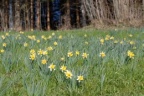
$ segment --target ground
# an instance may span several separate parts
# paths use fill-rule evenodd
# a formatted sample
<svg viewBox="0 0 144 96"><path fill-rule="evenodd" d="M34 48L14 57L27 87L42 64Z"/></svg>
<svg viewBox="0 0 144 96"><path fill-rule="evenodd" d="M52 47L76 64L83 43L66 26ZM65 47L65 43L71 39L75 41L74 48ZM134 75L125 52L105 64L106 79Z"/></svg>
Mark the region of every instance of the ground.
<svg viewBox="0 0 144 96"><path fill-rule="evenodd" d="M64 31L56 31L42 32L38 31L24 32L1 32L0 43L1 44L0 49L0 96L77 96L81 95L86 96L143 96L144 94L144 63L144 39L143 41L144 33L144 29L136 29L132 28L128 29L122 29L106 30L102 29L100 30L92 29L88 29L84 28L84 29Z"/></svg>

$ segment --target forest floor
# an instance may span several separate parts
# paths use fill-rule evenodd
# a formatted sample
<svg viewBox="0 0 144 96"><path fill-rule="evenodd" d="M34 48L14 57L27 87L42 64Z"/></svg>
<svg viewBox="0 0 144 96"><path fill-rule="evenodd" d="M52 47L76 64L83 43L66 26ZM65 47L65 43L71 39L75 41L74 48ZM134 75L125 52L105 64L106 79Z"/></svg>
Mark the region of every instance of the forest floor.
<svg viewBox="0 0 144 96"><path fill-rule="evenodd" d="M73 30L57 31L41 32L37 31L29 32L1 32L0 35L0 85L0 96L81 96L79 95L88 96L143 96L144 94L144 44L144 29L133 29L135 28L127 29L109 29L111 30L100 29L82 28L84 29Z"/></svg>

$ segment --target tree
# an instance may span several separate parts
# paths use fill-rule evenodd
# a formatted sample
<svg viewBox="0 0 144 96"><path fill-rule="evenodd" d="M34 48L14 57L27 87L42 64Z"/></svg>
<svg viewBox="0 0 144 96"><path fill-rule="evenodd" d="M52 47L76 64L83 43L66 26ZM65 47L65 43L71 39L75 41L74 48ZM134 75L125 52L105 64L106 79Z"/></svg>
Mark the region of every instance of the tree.
<svg viewBox="0 0 144 96"><path fill-rule="evenodd" d="M41 6L41 1L39 0L37 0L36 5L36 29L39 29L37 30L41 29L41 16L40 12Z"/></svg>
<svg viewBox="0 0 144 96"><path fill-rule="evenodd" d="M14 28L13 21L14 20L13 15L13 5L12 0L9 0L9 29L12 30Z"/></svg>
<svg viewBox="0 0 144 96"><path fill-rule="evenodd" d="M15 20L14 25L15 30L19 31L23 28L21 28L20 17L20 8L21 10L20 5L20 1L18 0L13 0L15 1L14 4L15 7L13 8L15 8L14 13L15 11L14 20Z"/></svg>
<svg viewBox="0 0 144 96"><path fill-rule="evenodd" d="M47 30L50 30L50 1L48 0L47 3Z"/></svg>

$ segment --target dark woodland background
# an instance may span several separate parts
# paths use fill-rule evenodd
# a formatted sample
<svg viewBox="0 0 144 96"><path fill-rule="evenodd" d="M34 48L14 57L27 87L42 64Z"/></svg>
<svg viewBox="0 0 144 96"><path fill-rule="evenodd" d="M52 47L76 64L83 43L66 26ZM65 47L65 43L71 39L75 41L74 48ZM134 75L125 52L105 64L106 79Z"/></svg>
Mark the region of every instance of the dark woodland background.
<svg viewBox="0 0 144 96"><path fill-rule="evenodd" d="M143 26L144 22L144 0L0 0L0 31L14 30L18 31L23 30L29 30L33 29L38 30L48 30L65 29L80 28L88 25L92 25L97 26L101 24L106 25L123 26L127 25L128 26Z"/></svg>

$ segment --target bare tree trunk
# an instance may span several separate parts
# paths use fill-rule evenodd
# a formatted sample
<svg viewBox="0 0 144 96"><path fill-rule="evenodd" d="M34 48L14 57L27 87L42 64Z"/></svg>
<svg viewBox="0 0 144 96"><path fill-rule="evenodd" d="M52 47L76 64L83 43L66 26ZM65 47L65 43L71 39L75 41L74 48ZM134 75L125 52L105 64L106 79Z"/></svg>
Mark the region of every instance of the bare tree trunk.
<svg viewBox="0 0 144 96"><path fill-rule="evenodd" d="M3 3L3 0L1 1L2 3L1 5L0 3L0 31L3 30L4 24L4 18L3 20L4 16L4 6L2 5Z"/></svg>
<svg viewBox="0 0 144 96"><path fill-rule="evenodd" d="M79 29L80 25L80 22L79 24L80 20L79 7L79 0L76 0L76 25Z"/></svg>
<svg viewBox="0 0 144 96"><path fill-rule="evenodd" d="M13 25L13 5L12 0L9 0L9 26L10 30L12 30L14 26Z"/></svg>
<svg viewBox="0 0 144 96"><path fill-rule="evenodd" d="M30 7L30 14L31 12L30 16L31 20L30 18L30 25L32 30L34 26L33 23L34 23L33 18L33 0L30 0L30 4L31 2Z"/></svg>
<svg viewBox="0 0 144 96"><path fill-rule="evenodd" d="M5 19L4 17L5 23L4 31L6 31L8 28L8 0L3 0L5 1L4 6L5 4L5 10L4 8L5 14Z"/></svg>
<svg viewBox="0 0 144 96"><path fill-rule="evenodd" d="M65 12L64 16L62 16L63 21L64 19L63 23L64 21L63 28L63 29L67 29L71 28L70 17L70 1L68 0L67 1L64 7Z"/></svg>
<svg viewBox="0 0 144 96"><path fill-rule="evenodd" d="M50 1L48 0L47 3L47 30L50 30L50 3L49 5Z"/></svg>
<svg viewBox="0 0 144 96"><path fill-rule="evenodd" d="M26 3L25 8L25 13L26 19L25 17L26 21L26 27L29 31L30 27L30 17L29 19L30 15L29 13L30 9L29 10L30 6L30 3L29 5L30 0L24 0L26 1L25 5Z"/></svg>
<svg viewBox="0 0 144 96"><path fill-rule="evenodd" d="M36 27L39 31L41 28L41 19L40 16L41 18L40 11L41 7L40 9L41 5L40 7L41 3L40 5L40 0L37 0L37 11L36 15L37 15L36 23Z"/></svg>
<svg viewBox="0 0 144 96"><path fill-rule="evenodd" d="M82 27L86 26L86 12L84 8L84 3L83 5L84 0L80 0L80 5L81 17L81 23Z"/></svg>
<svg viewBox="0 0 144 96"><path fill-rule="evenodd" d="M20 0L15 0L15 5L14 3L15 9L15 17L14 15L15 23L15 29L16 31L20 31L21 29L20 16L20 8L21 10L20 5Z"/></svg>
<svg viewBox="0 0 144 96"><path fill-rule="evenodd" d="M142 0L142 11L143 17L142 20L144 24L144 0Z"/></svg>

